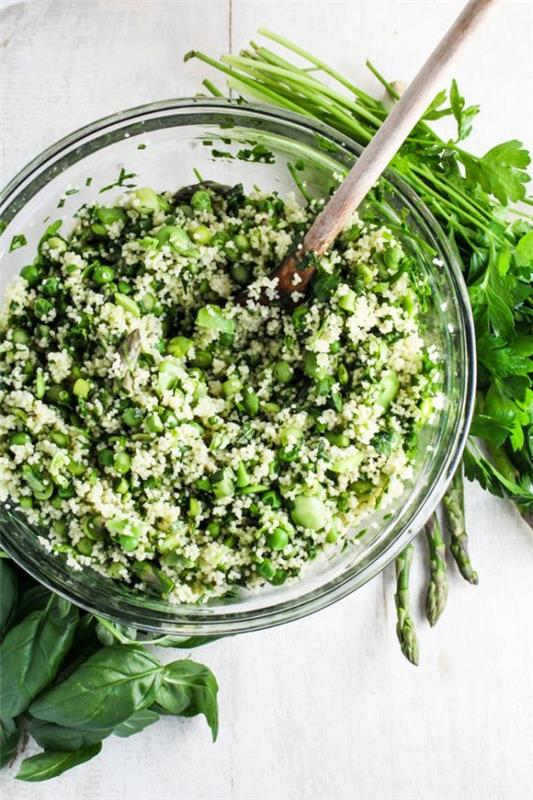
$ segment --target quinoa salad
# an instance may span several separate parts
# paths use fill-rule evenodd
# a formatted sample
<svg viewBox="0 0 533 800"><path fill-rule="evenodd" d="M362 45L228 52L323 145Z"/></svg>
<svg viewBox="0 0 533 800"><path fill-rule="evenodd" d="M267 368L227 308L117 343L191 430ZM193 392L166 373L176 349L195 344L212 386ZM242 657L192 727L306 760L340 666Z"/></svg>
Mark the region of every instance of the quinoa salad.
<svg viewBox="0 0 533 800"><path fill-rule="evenodd" d="M91 568L134 589L159 595L174 603L206 602L241 587L249 589L296 579L319 553L333 554L355 542L369 515L400 497L411 478L420 431L441 401L439 352L427 342L423 319L429 289L417 266L388 228L354 217L329 254L318 259L317 272L307 296L294 292L292 307L279 305L272 271L301 238L320 209L319 201L301 207L293 198L206 182L172 193L143 188L121 195L112 206L81 207L67 233L58 220L43 234L36 257L9 286L0 314L0 499L21 511L39 532L42 546L65 557L73 570Z"/></svg>

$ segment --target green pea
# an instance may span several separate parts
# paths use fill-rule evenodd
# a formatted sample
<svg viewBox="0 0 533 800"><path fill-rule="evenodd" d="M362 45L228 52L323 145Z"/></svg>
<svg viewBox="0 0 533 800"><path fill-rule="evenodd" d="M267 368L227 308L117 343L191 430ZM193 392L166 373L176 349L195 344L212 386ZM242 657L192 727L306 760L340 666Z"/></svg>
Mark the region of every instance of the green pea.
<svg viewBox="0 0 533 800"><path fill-rule="evenodd" d="M60 289L60 279L54 276L47 279L41 284L41 290L42 294L48 297L53 297L57 295Z"/></svg>
<svg viewBox="0 0 533 800"><path fill-rule="evenodd" d="M90 556L92 553L94 546L93 542L87 537L83 537L76 543L76 548L81 555Z"/></svg>
<svg viewBox="0 0 533 800"><path fill-rule="evenodd" d="M34 303L33 309L35 316L39 319L45 319L52 310L53 306L51 302L44 298L37 298Z"/></svg>
<svg viewBox="0 0 533 800"><path fill-rule="evenodd" d="M18 328L13 331L12 336L12 340L14 344L27 345L30 341L31 338L29 334L25 329Z"/></svg>
<svg viewBox="0 0 533 800"><path fill-rule="evenodd" d="M46 244L48 245L49 251L55 251L59 253L65 252L67 248L66 242L61 238L56 236L52 236L47 240Z"/></svg>
<svg viewBox="0 0 533 800"><path fill-rule="evenodd" d="M150 414L145 421L145 425L148 431L152 433L160 433L164 430L164 426L162 421L158 414Z"/></svg>
<svg viewBox="0 0 533 800"><path fill-rule="evenodd" d="M130 427L138 427L141 423L144 415L142 409L136 407L130 406L125 409L122 414L122 419L125 424Z"/></svg>
<svg viewBox="0 0 533 800"><path fill-rule="evenodd" d="M91 391L91 384L89 381L82 378L78 378L75 382L72 388L72 391L75 396L82 399L86 399Z"/></svg>
<svg viewBox="0 0 533 800"><path fill-rule="evenodd" d="M247 252L250 250L250 246L248 238L242 234L237 234L234 238L235 245L240 252Z"/></svg>
<svg viewBox="0 0 533 800"><path fill-rule="evenodd" d="M107 467L112 466L115 455L113 450L109 448L104 448L98 452L97 459L99 465L103 467Z"/></svg>
<svg viewBox="0 0 533 800"><path fill-rule="evenodd" d="M117 493L122 495L126 494L129 490L129 483L125 478L121 478L114 482L114 489Z"/></svg>
<svg viewBox="0 0 533 800"><path fill-rule="evenodd" d="M192 196L190 202L192 207L197 210L210 210L212 207L211 198L209 192L202 190L197 190Z"/></svg>
<svg viewBox="0 0 533 800"><path fill-rule="evenodd" d="M246 411L250 416L256 416L259 411L260 403L259 398L255 392L252 387L246 386L243 391L243 404Z"/></svg>
<svg viewBox="0 0 533 800"><path fill-rule="evenodd" d="M56 519L52 521L52 525L54 532L60 536L64 536L67 530L68 526L66 520L62 519Z"/></svg>
<svg viewBox="0 0 533 800"><path fill-rule="evenodd" d="M124 451L120 451L114 456L113 466L116 471L121 474L125 474L130 471L131 467L131 459L129 455Z"/></svg>
<svg viewBox="0 0 533 800"><path fill-rule="evenodd" d="M319 530L325 526L328 520L328 513L324 504L320 498L312 495L299 495L294 499L292 509L290 513L294 523L308 529L315 530Z"/></svg>
<svg viewBox="0 0 533 800"><path fill-rule="evenodd" d="M319 365L317 352L307 351L304 357L304 370L305 374L314 380L319 381L327 377L327 371L325 367Z"/></svg>
<svg viewBox="0 0 533 800"><path fill-rule="evenodd" d="M199 225L192 230L191 236L194 242L200 245L206 245L210 242L212 238L212 234L208 227L204 225Z"/></svg>
<svg viewBox="0 0 533 800"><path fill-rule="evenodd" d="M267 546L273 550L282 550L288 545L289 539L288 532L284 529L280 527L276 527L274 531L267 536Z"/></svg>
<svg viewBox="0 0 533 800"><path fill-rule="evenodd" d="M179 425L179 421L173 412L169 410L166 410L163 415L163 419L165 427L169 429L174 429Z"/></svg>
<svg viewBox="0 0 533 800"><path fill-rule="evenodd" d="M211 246L217 246L223 248L227 242L229 238L228 234L224 231L217 231L213 236L211 242Z"/></svg>
<svg viewBox="0 0 533 800"><path fill-rule="evenodd" d="M127 552L131 552L135 551L138 547L139 541L139 536L121 535L118 537L120 546L123 550Z"/></svg>
<svg viewBox="0 0 533 800"><path fill-rule="evenodd" d="M33 507L33 499L30 497L25 496L20 498L18 503L20 508L24 510L27 510Z"/></svg>
<svg viewBox="0 0 533 800"><path fill-rule="evenodd" d="M116 289L122 294L128 295L132 293L133 289L131 285L123 280L119 280L116 285ZM109 288L115 288L114 282Z"/></svg>
<svg viewBox="0 0 533 800"><path fill-rule="evenodd" d="M64 405L69 402L69 391L59 384L53 384L45 391L45 398L50 402L54 404Z"/></svg>
<svg viewBox="0 0 533 800"><path fill-rule="evenodd" d="M277 569L274 574L270 581L271 585L277 586L282 585L286 580L288 576L286 571L282 569Z"/></svg>
<svg viewBox="0 0 533 800"><path fill-rule="evenodd" d="M230 376L222 385L222 390L226 399L241 391L242 383L240 379L235 376Z"/></svg>
<svg viewBox="0 0 533 800"><path fill-rule="evenodd" d="M274 402L267 402L263 404L264 411L269 414L277 414L280 410L281 412L281 406L278 404Z"/></svg>
<svg viewBox="0 0 533 800"><path fill-rule="evenodd" d="M231 271L231 276L235 283L242 286L248 284L251 278L251 272L250 268L246 265L242 264L237 264L232 266Z"/></svg>
<svg viewBox="0 0 533 800"><path fill-rule="evenodd" d="M157 301L156 297L151 293L146 293L140 301L139 305L143 313L151 313L154 309L156 307ZM120 290L120 283L119 288Z"/></svg>
<svg viewBox="0 0 533 800"><path fill-rule="evenodd" d="M39 267L35 265L28 265L23 268L20 272L21 277L31 286L35 286L39 283L41 276L41 271Z"/></svg>
<svg viewBox="0 0 533 800"><path fill-rule="evenodd" d="M109 266L100 264L95 267L92 273L92 278L96 284L101 285L111 282L115 279L115 272L113 268Z"/></svg>
<svg viewBox="0 0 533 800"><path fill-rule="evenodd" d="M212 354L208 351L204 350L197 351L193 362L195 366L201 369L206 369L210 367L213 362L213 358Z"/></svg>
<svg viewBox="0 0 533 800"><path fill-rule="evenodd" d="M398 267L400 262L403 257L403 252L401 248L397 246L393 246L386 250L383 256L383 259L386 265L390 270L394 270Z"/></svg>
<svg viewBox="0 0 533 800"><path fill-rule="evenodd" d="M65 486L62 486L57 489L57 493L60 498L65 499L69 499L75 496L76 491L72 483L70 483Z"/></svg>
<svg viewBox="0 0 533 800"><path fill-rule="evenodd" d="M291 382L294 376L294 370L292 366L286 362L280 361L275 364L274 369L274 375L275 379L281 383L287 384Z"/></svg>
<svg viewBox="0 0 533 800"><path fill-rule="evenodd" d="M118 562L112 562L107 568L107 573L109 577L116 580L122 578L122 572L124 568L122 564Z"/></svg>
<svg viewBox="0 0 533 800"><path fill-rule="evenodd" d="M364 497L369 495L374 489L374 485L369 481L363 480L359 480L350 485L351 487L357 497Z"/></svg>
<svg viewBox="0 0 533 800"><path fill-rule="evenodd" d="M270 580L274 577L276 570L272 563L269 559L263 559L257 566L257 572L263 577L267 580Z"/></svg>
<svg viewBox="0 0 533 800"><path fill-rule="evenodd" d="M193 345L193 341L186 337L180 335L169 340L166 346L166 349L169 354L177 358L184 357Z"/></svg>
<svg viewBox="0 0 533 800"><path fill-rule="evenodd" d="M67 435L59 431L50 431L50 439L58 446L62 448L68 447L69 439Z"/></svg>
<svg viewBox="0 0 533 800"><path fill-rule="evenodd" d="M68 469L71 474L76 477L82 475L85 471L85 466L81 463L71 458L68 465Z"/></svg>
<svg viewBox="0 0 533 800"><path fill-rule="evenodd" d="M114 296L115 302L118 306L122 307L128 313L135 317L140 317L141 314L139 306L133 299L122 293L116 292Z"/></svg>
<svg viewBox="0 0 533 800"><path fill-rule="evenodd" d="M10 445L15 446L30 444L32 440L30 435L25 432L17 432L11 436L10 441Z"/></svg>
<svg viewBox="0 0 533 800"><path fill-rule="evenodd" d="M107 237L107 229L103 224L99 223L92 223L91 226L91 231L97 236L101 238Z"/></svg>
<svg viewBox="0 0 533 800"><path fill-rule="evenodd" d="M201 513L202 509L202 504L197 498L191 497L189 499L189 513L188 511L190 517L194 518L198 517Z"/></svg>

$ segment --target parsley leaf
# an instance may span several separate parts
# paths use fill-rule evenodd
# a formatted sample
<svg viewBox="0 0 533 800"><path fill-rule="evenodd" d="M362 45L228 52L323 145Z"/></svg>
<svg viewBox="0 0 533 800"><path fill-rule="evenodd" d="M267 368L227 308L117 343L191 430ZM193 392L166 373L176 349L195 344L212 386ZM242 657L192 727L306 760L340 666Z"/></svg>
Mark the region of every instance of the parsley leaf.
<svg viewBox="0 0 533 800"><path fill-rule="evenodd" d="M515 251L515 259L518 267L529 267L533 269L533 229L521 237L516 246Z"/></svg>
<svg viewBox="0 0 533 800"><path fill-rule="evenodd" d="M530 155L519 140L510 140L494 147L481 158L477 158L461 151L460 156L465 167L467 180L472 185L479 184L484 191L495 196L503 205L507 205L510 200L516 202L524 199L526 195L525 185L531 178L525 170L530 163Z"/></svg>
<svg viewBox="0 0 533 800"><path fill-rule="evenodd" d="M12 252L26 245L27 244L27 240L24 234L15 234L12 239L9 248L9 252Z"/></svg>
<svg viewBox="0 0 533 800"><path fill-rule="evenodd" d="M473 121L474 117L479 113L480 107L476 105L465 107L465 98L460 93L455 78L452 82L450 92L450 104L453 115L457 123L457 141L461 141L468 137L472 129Z"/></svg>

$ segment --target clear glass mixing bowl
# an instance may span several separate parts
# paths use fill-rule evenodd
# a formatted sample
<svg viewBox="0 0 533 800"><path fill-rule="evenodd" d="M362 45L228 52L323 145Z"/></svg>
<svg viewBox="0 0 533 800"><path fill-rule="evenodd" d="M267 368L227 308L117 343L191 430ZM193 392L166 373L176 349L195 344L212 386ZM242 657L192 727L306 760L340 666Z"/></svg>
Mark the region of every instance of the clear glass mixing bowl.
<svg viewBox="0 0 533 800"><path fill-rule="evenodd" d="M431 288L431 304L427 320L428 338L437 344L444 356L443 393L447 401L423 434L416 459L415 478L395 506L375 515L366 534L353 547L313 562L297 583L250 592L209 605L172 605L152 597L137 594L91 571L73 572L60 557L49 554L38 541L36 529L26 523L23 515L5 503L0 509L0 529L3 549L40 582L86 609L141 629L187 636L192 634L217 636L259 629L293 620L320 609L349 594L383 569L406 545L435 509L459 460L471 416L474 383L473 330L466 290L457 259L439 226L418 197L391 172L383 182L383 193L397 219L404 217L410 229L431 248L417 247L419 269L427 275ZM38 156L13 179L0 198L0 214L7 227L0 239L0 296L9 280L32 258L45 225L62 216L67 224L80 204L114 197L120 188L101 195L98 190L122 177L124 183L173 190L195 181L194 169L205 178L228 184L243 183L246 190L255 185L284 194L296 188L286 164L298 162L309 191L324 196L334 183L334 173L344 173L359 155L361 148L334 130L294 114L260 106L240 105L228 101L184 99L159 102L113 115L74 132ZM9 253L12 236L24 232L29 244ZM265 144L275 163L262 163L254 146ZM124 172L136 175L125 179Z"/></svg>

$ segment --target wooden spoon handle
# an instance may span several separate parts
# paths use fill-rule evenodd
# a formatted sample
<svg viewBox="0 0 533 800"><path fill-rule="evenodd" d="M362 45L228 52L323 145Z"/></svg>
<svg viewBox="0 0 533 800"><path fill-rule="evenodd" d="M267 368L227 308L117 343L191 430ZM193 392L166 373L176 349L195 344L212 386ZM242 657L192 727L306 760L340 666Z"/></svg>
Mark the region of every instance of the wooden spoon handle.
<svg viewBox="0 0 533 800"><path fill-rule="evenodd" d="M387 166L431 102L441 81L443 72L463 44L481 21L485 13L498 0L469 0L466 6L415 77L356 162L351 171L313 223L305 236L300 254L307 252L325 253Z"/></svg>

